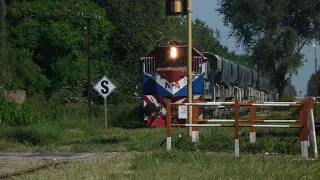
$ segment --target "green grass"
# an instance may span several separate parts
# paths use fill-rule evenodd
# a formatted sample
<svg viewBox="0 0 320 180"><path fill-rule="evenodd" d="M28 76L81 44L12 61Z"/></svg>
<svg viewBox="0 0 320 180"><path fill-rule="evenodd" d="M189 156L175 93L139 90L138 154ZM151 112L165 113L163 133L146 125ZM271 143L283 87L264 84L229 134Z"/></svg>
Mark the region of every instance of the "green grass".
<svg viewBox="0 0 320 180"><path fill-rule="evenodd" d="M192 143L186 128L172 128L172 151L166 152L166 127L152 128L136 128L141 126L138 115L139 111L136 105L127 104L119 106L109 106L109 127L105 130L104 125L103 106L93 106L89 117L87 106L79 104L68 104L64 105L47 102L38 103L30 101L22 108L29 108L35 117L40 117L39 122L23 125L16 123L0 123L0 152L114 152L124 152L108 156L99 156L92 159L75 160L70 163L51 167L13 178L14 179L320 179L318 161L305 161L293 160L301 157L300 150L299 129L257 129L257 142L253 144L249 143L249 128L240 128L240 158L234 158L234 128L200 128L200 142ZM257 113L257 119L292 119L292 112L286 111L268 112L270 111ZM318 147L320 147L320 139L318 134ZM14 119L19 123L19 118ZM266 152L271 156L265 156ZM245 116L240 119L249 118Z"/></svg>
<svg viewBox="0 0 320 180"><path fill-rule="evenodd" d="M146 152L161 149L165 150L166 142L166 131L164 127L156 128L131 128L134 127L140 127L137 115L138 111L135 105L126 104L121 106L111 106L108 118L110 126L106 129L104 127L104 119L103 108L100 106L92 106L91 116L88 117L87 105L75 104L69 104L63 105L44 101L40 103L33 102L32 99L26 103L26 107L30 109L35 113L42 118L40 122L23 126L14 126L0 123L0 151L5 152L64 152L68 151L77 152L106 152L121 151L125 152L132 151ZM295 129L257 129L257 141L254 145L249 143L249 128L241 128L240 133L240 152L250 154L265 153L300 154L300 149L299 130ZM192 144L186 128L172 128L173 133L172 138L173 149L181 151L224 152L234 152L234 128L201 128L200 133L200 142ZM258 119L286 119L290 112L280 111L272 113L268 111L257 113ZM249 118L244 116L241 119ZM178 134L182 135L181 139Z"/></svg>
<svg viewBox="0 0 320 180"><path fill-rule="evenodd" d="M182 153L175 151L170 153L164 152L153 152L146 155L139 155L134 158L132 165L132 169L136 171L134 177L140 179L292 179L301 179L304 177L312 177L316 179L320 177L318 162L302 162L294 161L290 158L280 157L270 157L258 155L259 156L244 156L238 159L233 158L230 154L223 155L217 154L207 154L194 152L192 153Z"/></svg>
<svg viewBox="0 0 320 180"><path fill-rule="evenodd" d="M302 161L294 157L282 156L268 156L264 155L244 156L239 158L235 158L228 154L215 153L213 154L197 152L187 152L183 153L176 151L167 152L159 150L145 153L133 153L115 154L107 156L98 156L92 159L76 160L70 163L51 167L17 177L13 177L13 179L88 179L170 179L174 180L179 179L266 179L290 179L294 180L307 179L320 179L320 170L319 161Z"/></svg>
<svg viewBox="0 0 320 180"><path fill-rule="evenodd" d="M37 152L63 152L67 151L78 152L105 152L122 151L126 152L131 151L145 152L162 149L165 150L166 129L164 127L154 128L127 129L112 127L104 129L103 123L86 121L82 122L65 121L67 122L56 123L52 122L45 124L40 124L22 127L18 127L0 126L0 151L5 152L22 152L26 151ZM300 143L298 130L294 129L289 130L277 129L261 129L257 130L257 141L254 145L249 143L249 129L241 129L240 134L240 152L248 154L265 153L300 154ZM187 134L187 128L174 128L172 138L173 149L181 151L226 152L233 152L234 148L234 143L233 128L226 129L224 128L204 128L200 129L200 141L197 143L191 143L191 139ZM318 139L318 146L320 147L320 139ZM178 134L182 135L181 139Z"/></svg>

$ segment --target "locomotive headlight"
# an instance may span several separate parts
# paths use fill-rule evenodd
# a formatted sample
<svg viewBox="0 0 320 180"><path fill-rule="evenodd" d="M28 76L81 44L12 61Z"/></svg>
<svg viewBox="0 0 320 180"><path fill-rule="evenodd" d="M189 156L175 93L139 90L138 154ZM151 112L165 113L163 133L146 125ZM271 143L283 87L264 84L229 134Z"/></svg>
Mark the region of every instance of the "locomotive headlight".
<svg viewBox="0 0 320 180"><path fill-rule="evenodd" d="M171 59L172 58L176 58L177 56L177 48L175 47L171 47L170 52Z"/></svg>

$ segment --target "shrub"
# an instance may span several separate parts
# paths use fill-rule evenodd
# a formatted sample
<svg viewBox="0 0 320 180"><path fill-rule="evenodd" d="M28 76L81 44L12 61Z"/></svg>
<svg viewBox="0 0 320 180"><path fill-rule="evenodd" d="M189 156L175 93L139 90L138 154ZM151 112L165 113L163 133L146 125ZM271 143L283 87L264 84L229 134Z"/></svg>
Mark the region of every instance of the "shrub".
<svg viewBox="0 0 320 180"><path fill-rule="evenodd" d="M80 103L68 103L52 100L47 100L43 98L39 97L32 97L27 100L26 106L36 111L47 120L57 122L55 121L63 122L75 119L80 120L92 119L93 120L99 120L104 119L104 108L103 104L92 104L89 112L88 109L88 105ZM131 103L118 104L116 105L112 104L108 104L108 126L128 128L134 128L145 127L145 121L143 119L140 104L129 102Z"/></svg>
<svg viewBox="0 0 320 180"><path fill-rule="evenodd" d="M21 144L27 145L28 146L32 146L49 144L53 142L54 142L60 138L59 134L55 133L52 131L45 129L45 130L38 127L30 126L28 127L20 127L16 129L11 130L8 134L8 138L13 141L15 141Z"/></svg>
<svg viewBox="0 0 320 180"><path fill-rule="evenodd" d="M12 126L21 126L39 123L41 121L41 117L36 113L30 110L24 106L24 105L11 102L4 101L0 101L0 123Z"/></svg>
<svg viewBox="0 0 320 180"><path fill-rule="evenodd" d="M108 111L110 115L108 119L110 119L110 125L115 127L132 128L136 128L145 127L145 123L142 118L141 115L142 114L141 109L139 104L119 104Z"/></svg>
<svg viewBox="0 0 320 180"><path fill-rule="evenodd" d="M314 107L314 117L315 121L319 121L320 119L320 106L318 105Z"/></svg>

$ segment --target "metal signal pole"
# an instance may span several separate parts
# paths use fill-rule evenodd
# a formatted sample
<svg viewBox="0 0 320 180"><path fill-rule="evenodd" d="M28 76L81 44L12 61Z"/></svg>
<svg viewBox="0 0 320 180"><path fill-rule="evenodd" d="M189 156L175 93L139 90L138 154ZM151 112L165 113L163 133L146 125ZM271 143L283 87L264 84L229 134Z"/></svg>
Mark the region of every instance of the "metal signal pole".
<svg viewBox="0 0 320 180"><path fill-rule="evenodd" d="M87 29L88 27L87 32L87 54L88 62L87 60L88 65L87 70L88 71L87 73L88 85L87 83L88 93L88 103L89 113L91 109L90 106L91 108L91 53L90 46L91 26L90 17L86 17L87 23Z"/></svg>
<svg viewBox="0 0 320 180"><path fill-rule="evenodd" d="M188 103L192 103L192 63L192 0L188 0L187 3L187 17L188 41L187 45L188 53L187 74L187 80L188 92L187 96L188 100ZM188 106L188 123L191 124L192 124L192 106ZM192 127L189 127L189 135L192 136Z"/></svg>
<svg viewBox="0 0 320 180"><path fill-rule="evenodd" d="M318 73L317 68L318 70L317 65L317 58L316 54L317 56L316 51L316 46L317 48L316 43L315 41L315 44L312 45L315 47L315 92L316 104L318 101Z"/></svg>
<svg viewBox="0 0 320 180"><path fill-rule="evenodd" d="M100 19L100 15L96 15L93 17L86 15L85 16L83 12L78 12L79 17L80 15L86 20L87 24L87 59L87 86L88 96L87 94L88 102L88 106L89 114L90 116L91 104L91 42L90 44L91 38L91 19Z"/></svg>

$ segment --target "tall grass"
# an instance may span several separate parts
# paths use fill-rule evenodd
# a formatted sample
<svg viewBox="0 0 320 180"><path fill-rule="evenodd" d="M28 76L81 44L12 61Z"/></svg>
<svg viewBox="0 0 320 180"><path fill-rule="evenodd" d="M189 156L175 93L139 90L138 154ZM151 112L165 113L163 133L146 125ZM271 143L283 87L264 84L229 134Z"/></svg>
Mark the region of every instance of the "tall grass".
<svg viewBox="0 0 320 180"><path fill-rule="evenodd" d="M320 106L318 105L317 104L314 108L314 115L315 121L320 121Z"/></svg>
<svg viewBox="0 0 320 180"><path fill-rule="evenodd" d="M104 110L105 110L103 105L98 105L94 104L90 105L90 110L88 104L77 104L73 103L66 104L62 104L56 101L48 101L40 97L38 97L29 99L26 103L26 106L30 109L32 109L37 112L48 121L71 121L75 119L85 121L91 120L104 122ZM133 104L128 102L123 104L118 105L108 104L107 107L108 125L113 127L134 128L144 127L145 123L142 119L140 109L140 104Z"/></svg>
<svg viewBox="0 0 320 180"><path fill-rule="evenodd" d="M0 124L3 124L11 126L22 126L39 123L42 119L38 114L25 107L24 105L5 101L0 101Z"/></svg>

